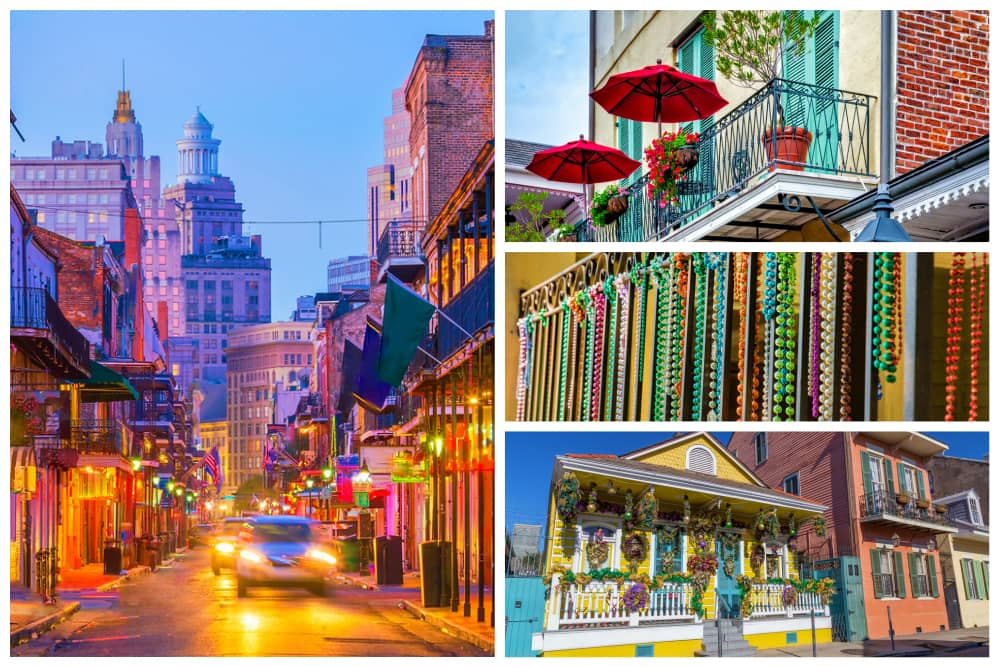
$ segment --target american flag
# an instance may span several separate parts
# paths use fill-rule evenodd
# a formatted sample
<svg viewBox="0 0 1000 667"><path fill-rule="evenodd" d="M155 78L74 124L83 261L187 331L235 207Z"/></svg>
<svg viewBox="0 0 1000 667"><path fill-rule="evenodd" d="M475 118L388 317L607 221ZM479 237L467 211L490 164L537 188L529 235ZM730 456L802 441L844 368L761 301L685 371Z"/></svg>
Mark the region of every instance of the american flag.
<svg viewBox="0 0 1000 667"><path fill-rule="evenodd" d="M223 476L220 463L218 449L214 447L205 458L204 464L205 469L212 477L215 484L217 494L221 491L223 480Z"/></svg>

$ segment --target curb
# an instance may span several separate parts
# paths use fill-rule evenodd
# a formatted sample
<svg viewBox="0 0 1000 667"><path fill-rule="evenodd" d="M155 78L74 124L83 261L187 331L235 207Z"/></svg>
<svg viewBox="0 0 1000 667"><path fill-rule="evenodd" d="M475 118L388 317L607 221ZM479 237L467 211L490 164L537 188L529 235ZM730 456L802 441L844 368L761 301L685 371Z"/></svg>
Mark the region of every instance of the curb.
<svg viewBox="0 0 1000 667"><path fill-rule="evenodd" d="M451 623L440 617L425 613L423 609L415 603L404 599L401 604L405 610L418 619L446 631L452 635L487 652L491 655L495 654L494 641L489 640L460 626Z"/></svg>
<svg viewBox="0 0 1000 667"><path fill-rule="evenodd" d="M11 632L11 648L26 642L35 637L47 631L76 613L80 608L80 602L74 602L42 618L36 620L28 624L23 627Z"/></svg>
<svg viewBox="0 0 1000 667"><path fill-rule="evenodd" d="M368 582L358 578L346 576L338 573L337 578L341 582L368 590L378 591L379 589L377 584Z"/></svg>
<svg viewBox="0 0 1000 667"><path fill-rule="evenodd" d="M142 566L138 566L130 570L124 575L119 577L119 578L96 587L96 591L101 592L105 592L117 586L121 583L135 576L151 572L149 566Z"/></svg>

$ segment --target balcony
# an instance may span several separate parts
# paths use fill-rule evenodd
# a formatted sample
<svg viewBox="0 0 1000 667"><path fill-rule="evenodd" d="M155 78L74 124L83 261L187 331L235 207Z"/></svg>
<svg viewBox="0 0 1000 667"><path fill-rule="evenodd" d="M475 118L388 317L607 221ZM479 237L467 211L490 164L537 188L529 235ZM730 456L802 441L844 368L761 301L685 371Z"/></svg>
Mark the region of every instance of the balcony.
<svg viewBox="0 0 1000 667"><path fill-rule="evenodd" d="M63 445L82 454L98 454L123 455L126 438L125 434L126 426L118 420L77 420L70 423L70 438L68 442Z"/></svg>
<svg viewBox="0 0 1000 667"><path fill-rule="evenodd" d="M798 592L795 601L790 605L786 605L783 598L785 585L781 584L753 584L748 594L751 598L751 618L774 616L791 617L798 615L811 615L815 612L821 615L828 615L828 611L822 601L818 593L803 591Z"/></svg>
<svg viewBox="0 0 1000 667"><path fill-rule="evenodd" d="M421 225L413 221L390 221L381 232L376 251L376 257L379 268L378 279L380 283L385 282L387 273L391 273L403 282L409 283L418 277L425 267L420 252L420 237Z"/></svg>
<svg viewBox="0 0 1000 667"><path fill-rule="evenodd" d="M903 526L932 534L957 532L957 529L946 513L938 512L933 503L929 501L910 498L904 504L898 501L899 495L879 490L859 496L859 513L861 522L893 526ZM921 507L925 502L929 507Z"/></svg>
<svg viewBox="0 0 1000 667"><path fill-rule="evenodd" d="M494 280L495 266L492 261L483 271L461 289L455 297L443 307L444 313L466 331L473 335L494 323ZM450 322L439 316L438 320L436 357L444 361L466 343L469 337Z"/></svg>
<svg viewBox="0 0 1000 667"><path fill-rule="evenodd" d="M35 353L60 375L69 378L81 378L88 376L90 346L88 342L64 316L55 300L43 288L11 286L11 336L14 341Z"/></svg>
<svg viewBox="0 0 1000 667"><path fill-rule="evenodd" d="M702 240L727 241L770 240L813 221L864 193L877 178L871 160L871 116L874 100L871 96L791 81L775 79L701 134L699 163L678 184L678 205L662 207L647 195L648 174L629 186L629 208L615 224L601 228L587 227L579 232L581 240L595 241ZM812 141L803 163L778 155L775 128L782 126L782 116L785 125L804 127L812 133Z"/></svg>

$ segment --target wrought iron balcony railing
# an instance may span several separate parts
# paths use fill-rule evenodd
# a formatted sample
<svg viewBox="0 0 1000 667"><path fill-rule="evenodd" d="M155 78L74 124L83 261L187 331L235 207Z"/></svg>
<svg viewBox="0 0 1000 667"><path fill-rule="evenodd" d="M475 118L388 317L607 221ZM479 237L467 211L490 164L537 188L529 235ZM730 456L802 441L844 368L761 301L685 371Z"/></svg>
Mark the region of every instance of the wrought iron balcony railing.
<svg viewBox="0 0 1000 667"><path fill-rule="evenodd" d="M662 239L710 211L718 204L738 195L763 175L778 168L789 168L815 174L875 177L870 157L871 139L870 113L875 99L868 95L776 78L700 134L698 164L678 182L678 201L675 206L647 195L648 173L629 186L629 208L613 225L597 228L587 225L577 233L580 240L607 241L638 241ZM779 150L779 135L775 130L783 126L801 127L811 132L812 140L803 163L785 156Z"/></svg>
<svg viewBox="0 0 1000 667"><path fill-rule="evenodd" d="M456 322L466 331L473 334L494 321L494 270L495 266L493 261L469 283L442 309L447 316ZM467 336L450 322L440 318L438 324L437 345L438 359L445 360L467 341Z"/></svg>
<svg viewBox="0 0 1000 667"><path fill-rule="evenodd" d="M127 453L124 448L126 442L125 425L117 420L77 420L70 423L70 440L63 445L82 453L113 454L120 454Z"/></svg>
<svg viewBox="0 0 1000 667"><path fill-rule="evenodd" d="M954 524L946 513L936 511L934 504L927 500L916 499L909 497L905 503L899 503L902 494L890 493L886 491L877 490L870 493L861 495L859 499L859 505L861 518L887 516L904 518L939 524L943 526L950 526ZM920 507L924 503L928 507Z"/></svg>
<svg viewBox="0 0 1000 667"><path fill-rule="evenodd" d="M16 286L11 286L11 328L35 329L46 330L71 358L72 363L79 368L87 368L89 357L89 343L84 337L67 319L56 302L44 288Z"/></svg>
<svg viewBox="0 0 1000 667"><path fill-rule="evenodd" d="M377 245L376 254L377 263L381 266L392 257L419 258L420 247L419 242L420 225L413 221L390 221L382 232Z"/></svg>

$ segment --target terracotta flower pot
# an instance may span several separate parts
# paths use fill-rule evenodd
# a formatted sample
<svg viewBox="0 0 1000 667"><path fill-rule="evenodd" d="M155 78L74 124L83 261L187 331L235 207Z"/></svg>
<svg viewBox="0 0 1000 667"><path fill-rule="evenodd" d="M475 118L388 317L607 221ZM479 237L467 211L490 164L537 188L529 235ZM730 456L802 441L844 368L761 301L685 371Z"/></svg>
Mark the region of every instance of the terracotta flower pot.
<svg viewBox="0 0 1000 667"><path fill-rule="evenodd" d="M813 136L809 131L803 128L790 126L784 126L777 129L773 136L771 130L766 130L762 137L771 171L773 171L778 167L789 170L803 171ZM784 164L774 164L780 162Z"/></svg>

